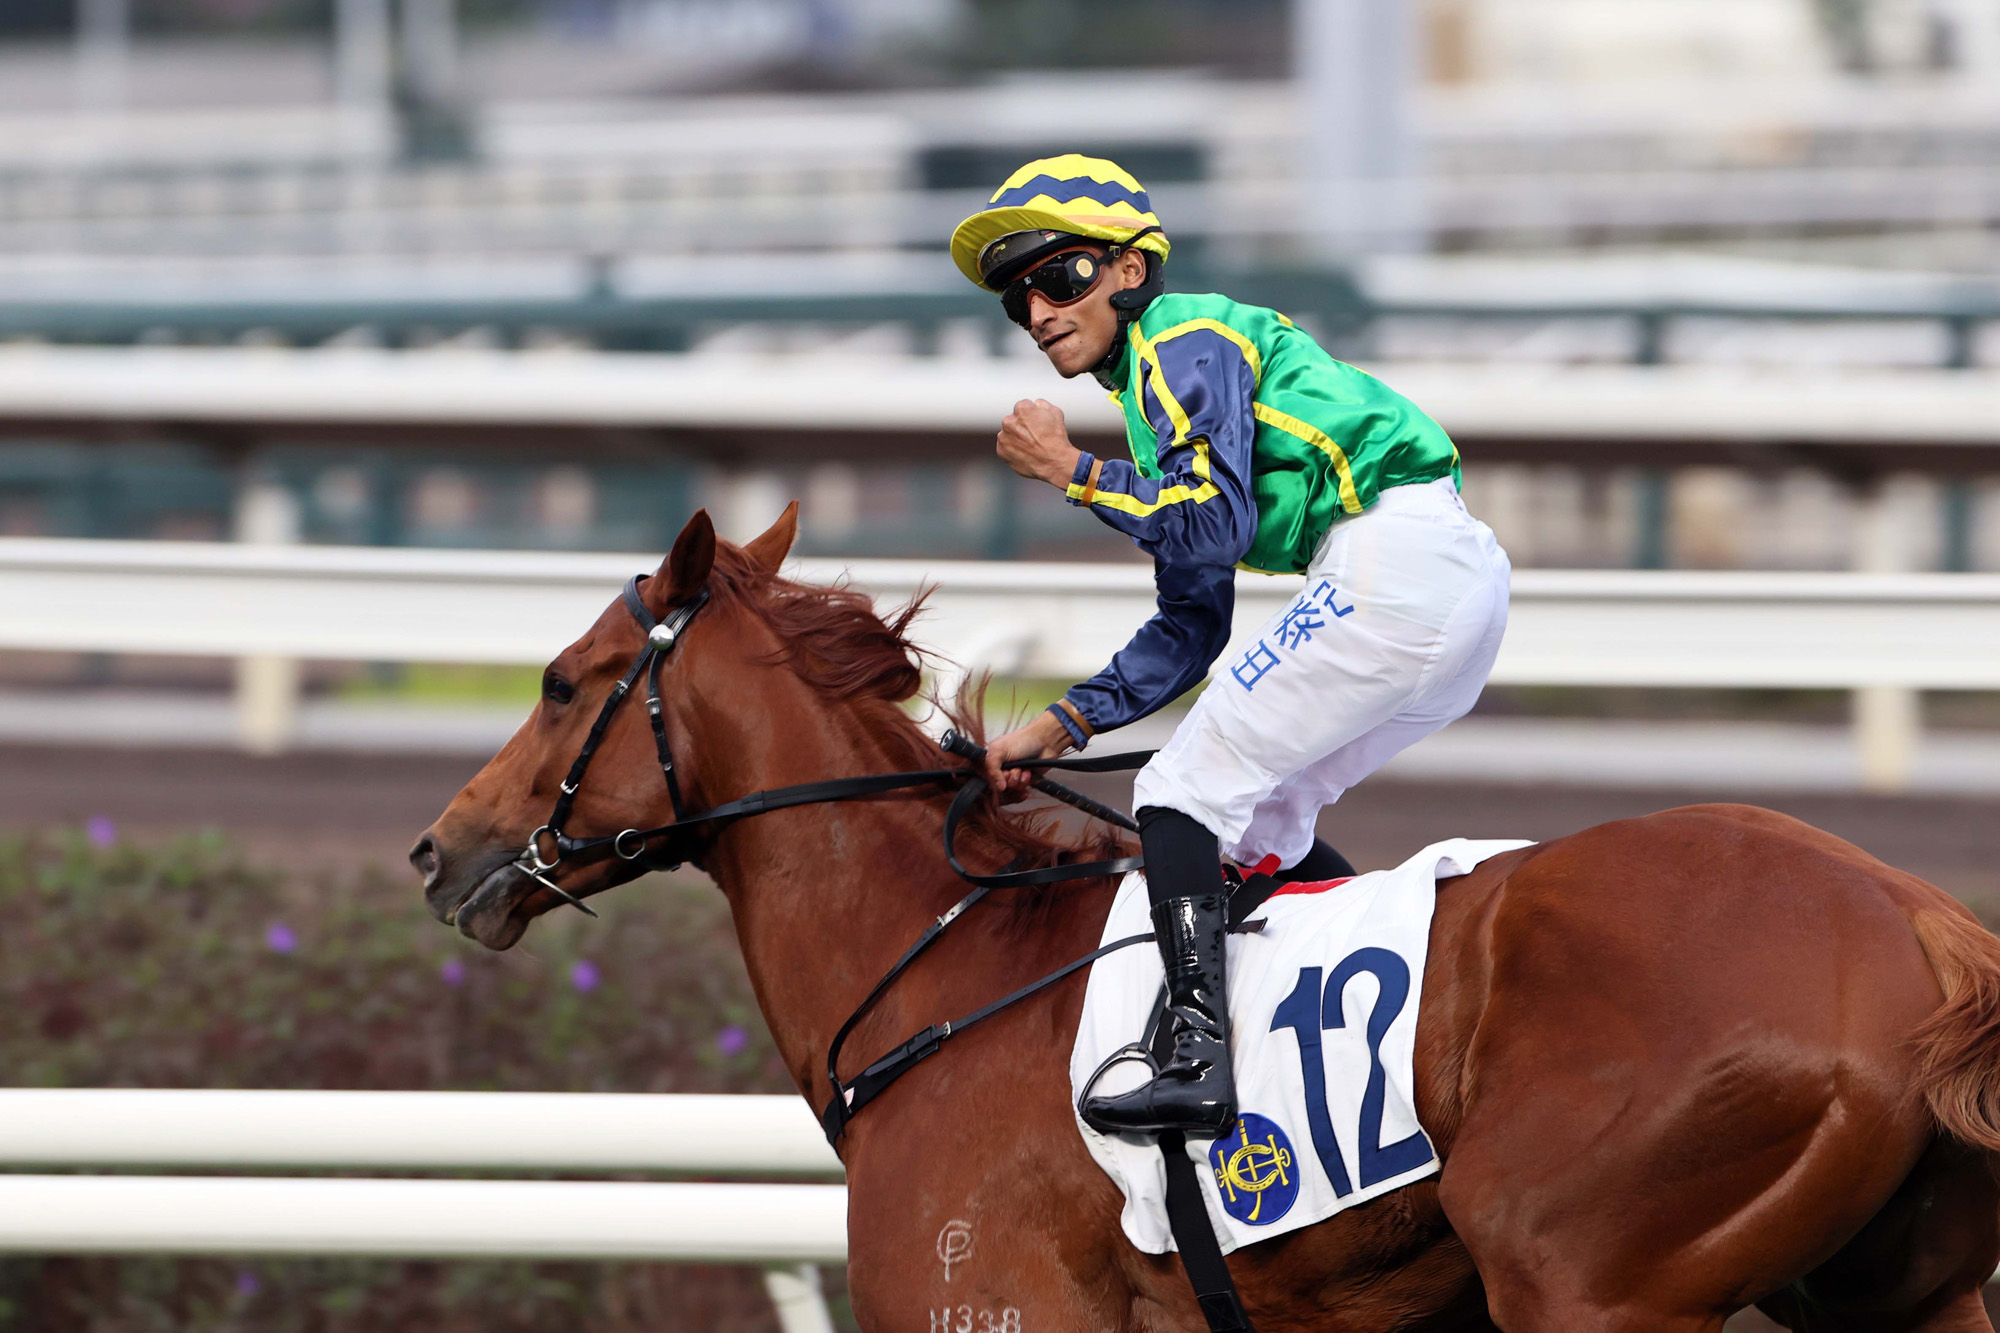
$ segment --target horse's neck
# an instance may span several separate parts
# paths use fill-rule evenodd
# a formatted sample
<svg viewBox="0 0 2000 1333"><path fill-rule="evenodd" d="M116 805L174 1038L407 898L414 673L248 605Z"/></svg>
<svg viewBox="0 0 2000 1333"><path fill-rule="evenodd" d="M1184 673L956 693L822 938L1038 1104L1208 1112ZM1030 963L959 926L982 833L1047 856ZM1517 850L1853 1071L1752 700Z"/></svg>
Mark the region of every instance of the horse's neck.
<svg viewBox="0 0 2000 1333"><path fill-rule="evenodd" d="M918 795L800 807L740 822L724 832L705 864L729 900L750 977L783 1059L804 1088L824 1084L825 1052L841 1021L951 897L965 889L944 868L936 852L942 828L934 802ZM729 771L712 775L716 790L731 796L781 785L888 771L900 767L850 719L819 712L782 736L745 734L710 752L732 755ZM894 1001L884 1005L885 1016L894 1015Z"/></svg>

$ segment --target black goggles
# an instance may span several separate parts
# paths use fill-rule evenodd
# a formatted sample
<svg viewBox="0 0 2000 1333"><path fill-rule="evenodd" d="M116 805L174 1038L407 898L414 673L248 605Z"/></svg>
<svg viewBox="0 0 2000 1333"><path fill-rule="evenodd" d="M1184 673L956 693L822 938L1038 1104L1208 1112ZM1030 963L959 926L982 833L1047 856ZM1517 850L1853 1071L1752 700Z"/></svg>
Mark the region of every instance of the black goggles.
<svg viewBox="0 0 2000 1333"><path fill-rule="evenodd" d="M1079 301L1096 286L1117 250L1104 256L1091 249L1077 249L1050 257L1004 287L1000 294L1004 311L1013 322L1025 328L1029 325L1030 292L1038 292L1057 308L1066 307Z"/></svg>

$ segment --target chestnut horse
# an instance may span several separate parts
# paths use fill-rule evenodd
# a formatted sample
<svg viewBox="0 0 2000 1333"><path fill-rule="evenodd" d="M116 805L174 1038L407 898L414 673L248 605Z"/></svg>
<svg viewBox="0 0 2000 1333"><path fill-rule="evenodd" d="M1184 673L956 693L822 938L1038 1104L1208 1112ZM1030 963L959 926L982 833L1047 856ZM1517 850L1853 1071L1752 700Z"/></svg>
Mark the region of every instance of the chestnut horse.
<svg viewBox="0 0 2000 1333"><path fill-rule="evenodd" d="M1815 1333L1991 1330L1979 1293L2000 1258L2000 943L1944 893L1804 824L1763 809L1713 804L1617 822L1501 856L1440 887L1416 1043L1417 1110L1443 1160L1441 1174L1231 1257L1245 1304L1263 1330L1709 1331L1753 1301L1786 1326ZM1204 1328L1178 1260L1138 1253L1120 1233L1120 1193L1087 1155L1072 1117L1067 1064L1085 987L1081 972L945 1045L854 1121L840 1144L850 1190L850 1290L861 1327L881 1333L1088 1333ZM937 749L900 706L921 684L904 617L885 625L858 592L802 586L777 576L796 529L793 513L743 549L717 542L705 514L691 521L640 595L657 618L706 589L711 598L662 672L665 719L690 809L785 784L938 765ZM691 852L728 900L763 1013L800 1092L821 1112L828 1095L820 1069L836 1028L915 935L963 892L939 849L944 793L925 789L785 810L717 827ZM601 703L645 644L633 616L617 602L548 668L544 699L506 747L467 785L412 851L432 912L490 948L505 949L560 898L510 866L543 818ZM849 1044L856 1068L923 1027L973 1008L1088 951L1099 941L1113 887L1103 880L998 898L971 911L891 989ZM597 835L671 819L643 708L615 714L573 811L576 828ZM960 834L960 858L979 869L1103 850L1072 847L990 799ZM568 891L593 892L638 872L615 859L553 871Z"/></svg>

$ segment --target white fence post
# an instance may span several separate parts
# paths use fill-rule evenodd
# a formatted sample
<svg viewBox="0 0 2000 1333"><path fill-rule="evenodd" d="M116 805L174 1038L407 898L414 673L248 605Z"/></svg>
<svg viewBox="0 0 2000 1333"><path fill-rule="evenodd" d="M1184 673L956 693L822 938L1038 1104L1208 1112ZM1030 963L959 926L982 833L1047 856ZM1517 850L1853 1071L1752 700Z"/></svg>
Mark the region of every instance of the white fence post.
<svg viewBox="0 0 2000 1333"><path fill-rule="evenodd" d="M1936 484L1912 475L1878 479L1865 495L1856 541L1855 569L1860 573L1893 574L1914 571L1924 563L1916 543L1935 521ZM1904 686L1868 685L1852 691L1851 708L1863 784L1873 791L1894 792L1906 789L1911 782L1922 732L1921 697L1917 690Z"/></svg>
<svg viewBox="0 0 2000 1333"><path fill-rule="evenodd" d="M820 1270L810 1264L793 1267L774 1267L765 1269L766 1288L776 1308L782 1333L834 1333L834 1326L824 1297Z"/></svg>
<svg viewBox="0 0 2000 1333"><path fill-rule="evenodd" d="M258 754L276 754L287 748L295 733L301 681L301 663L295 658L253 654L237 659L236 686L240 739L245 749ZM301 519L299 502L280 481L254 472L241 483L237 500L236 527L239 542L264 546L296 544L300 539Z"/></svg>

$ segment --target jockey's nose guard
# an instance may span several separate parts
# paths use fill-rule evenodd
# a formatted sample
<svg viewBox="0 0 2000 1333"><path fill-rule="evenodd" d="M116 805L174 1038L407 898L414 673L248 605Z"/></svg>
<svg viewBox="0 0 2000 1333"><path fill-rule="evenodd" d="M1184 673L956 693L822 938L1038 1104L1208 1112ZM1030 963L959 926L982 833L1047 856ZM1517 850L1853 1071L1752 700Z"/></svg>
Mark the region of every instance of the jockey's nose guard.
<svg viewBox="0 0 2000 1333"><path fill-rule="evenodd" d="M522 857L515 863L526 875L587 915L597 915L583 902L548 876L562 862L582 863L602 858L605 850L627 861L644 861L649 869L676 869L679 862L655 862L646 857L650 830L627 829L609 838L574 839L563 832L583 778L616 711L642 673L646 678L648 715L655 742L657 759L670 797L676 828L687 819L662 710L659 672L687 626L711 597L705 588L660 620L650 613L638 591L643 576L633 576L623 588L622 602L646 634L646 645L605 700L563 782L550 818L530 835ZM544 839L552 843L553 856L544 856Z"/></svg>

